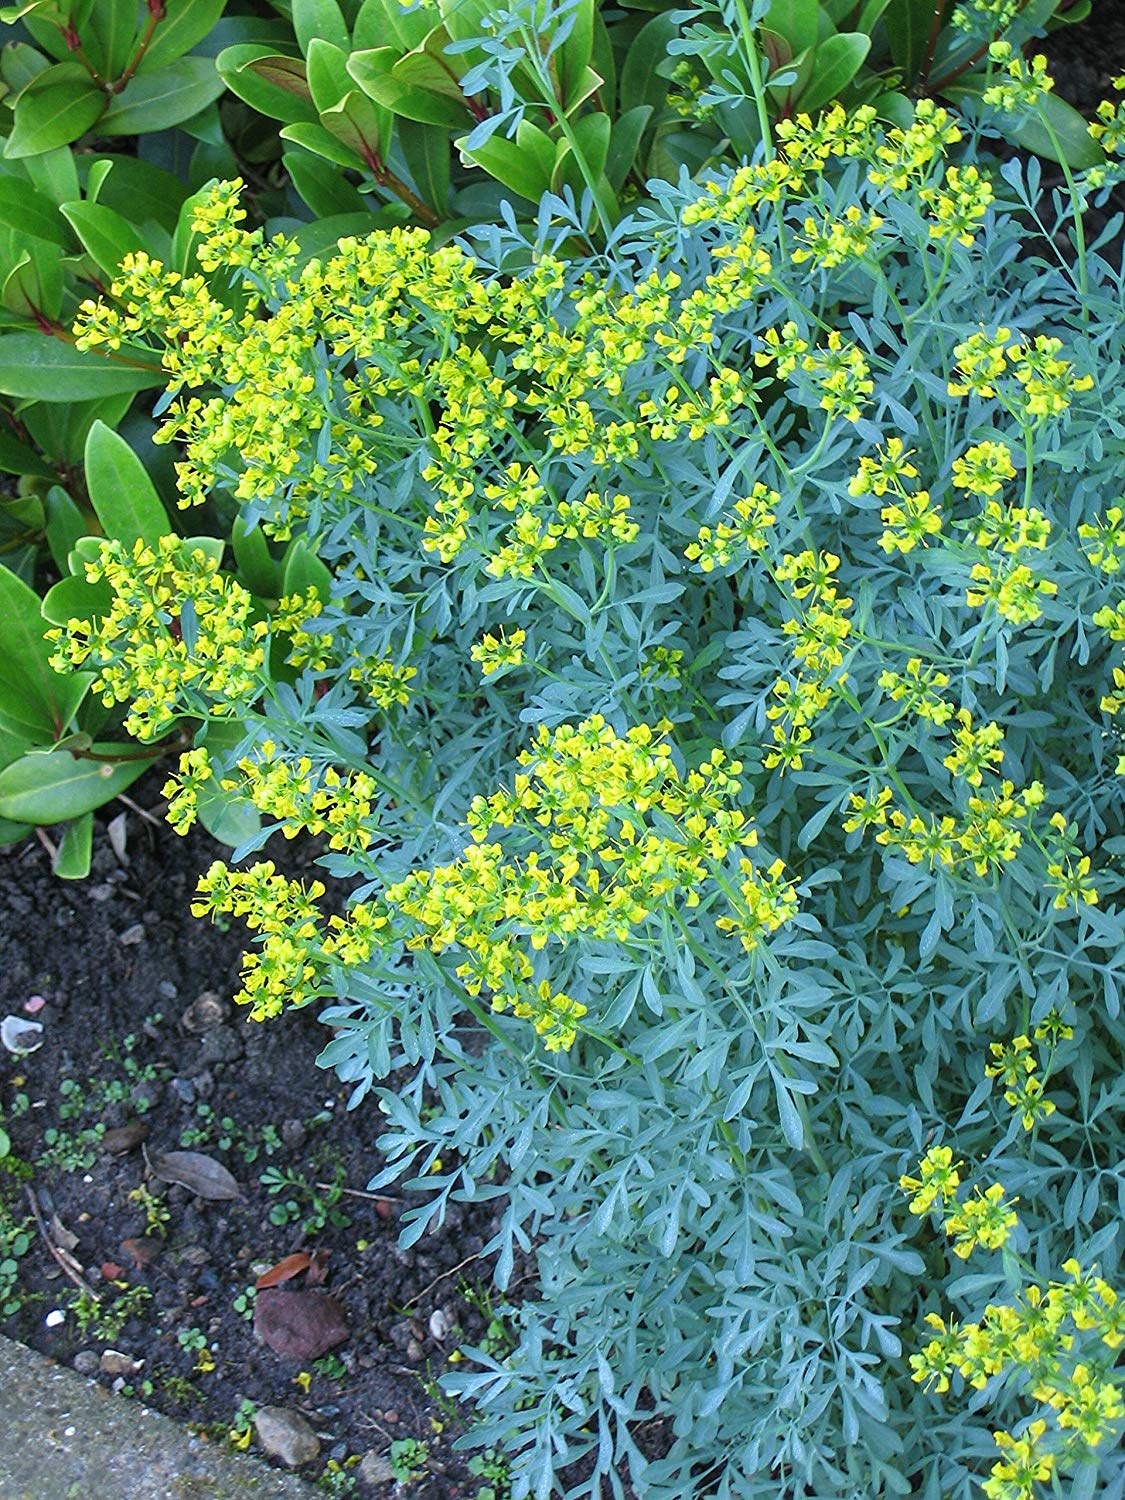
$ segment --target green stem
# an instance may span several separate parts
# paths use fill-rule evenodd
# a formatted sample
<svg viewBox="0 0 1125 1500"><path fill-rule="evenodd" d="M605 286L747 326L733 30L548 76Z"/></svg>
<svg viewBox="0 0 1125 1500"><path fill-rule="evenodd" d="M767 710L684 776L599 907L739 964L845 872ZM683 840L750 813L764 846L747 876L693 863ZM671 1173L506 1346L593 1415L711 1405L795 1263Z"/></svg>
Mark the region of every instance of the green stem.
<svg viewBox="0 0 1125 1500"><path fill-rule="evenodd" d="M773 160L775 153L766 102L760 59L753 28L744 0L735 0L740 23L744 54L750 76L765 160Z"/></svg>

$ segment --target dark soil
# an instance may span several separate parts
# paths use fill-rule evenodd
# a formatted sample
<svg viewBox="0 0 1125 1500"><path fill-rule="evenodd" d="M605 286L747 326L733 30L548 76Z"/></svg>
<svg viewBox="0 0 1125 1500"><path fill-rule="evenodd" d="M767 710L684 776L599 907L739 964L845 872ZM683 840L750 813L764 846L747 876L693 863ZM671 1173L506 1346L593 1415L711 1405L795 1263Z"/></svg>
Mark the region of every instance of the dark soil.
<svg viewBox="0 0 1125 1500"><path fill-rule="evenodd" d="M72 1252L110 1324L80 1326L77 1285L58 1267L39 1231L19 1263L17 1287L6 1295L0 1265L0 1329L63 1363L90 1369L107 1347L145 1361L137 1375L99 1377L225 1440L244 1400L303 1411L321 1437L321 1454L307 1474L413 1437L429 1444L429 1474L409 1491L422 1500L451 1500L478 1487L449 1446L461 1426L427 1394L421 1377L437 1376L460 1341L486 1337L488 1318L464 1294L465 1285L487 1283L487 1268L477 1257L491 1230L489 1210L452 1206L443 1228L407 1251L397 1248L397 1222L407 1195L365 1196L367 1182L381 1163L372 1143L380 1118L371 1101L348 1115L346 1091L312 1062L329 1035L308 1010L256 1025L231 1006L245 936L187 916L197 875L223 852L202 832L183 840L129 812L127 862L121 865L100 826L90 880L73 885L53 878L46 851L35 841L0 851L0 1013L27 1018L29 1005L44 1029L41 1049L20 1058L0 1049L0 1122L12 1141L0 1178L0 1262L5 1208L17 1222L30 1217L27 1190L34 1192L49 1234L78 1236ZM327 1363L282 1358L256 1339L252 1320L234 1306L260 1273L295 1251L328 1250L326 1290L342 1304L352 1331ZM142 1127L149 1156L186 1147L221 1161L240 1183L240 1199L208 1203L153 1178L140 1144L115 1156L98 1137L133 1122ZM206 991L217 997L227 1018L201 1032L184 1028L183 1013ZM274 1168L329 1187L268 1192L259 1177ZM291 873L300 873L301 852L285 844L272 855ZM159 777L133 789L140 806L158 802ZM390 1494L389 1483L339 1493ZM46 1321L56 1309L67 1315L58 1327Z"/></svg>

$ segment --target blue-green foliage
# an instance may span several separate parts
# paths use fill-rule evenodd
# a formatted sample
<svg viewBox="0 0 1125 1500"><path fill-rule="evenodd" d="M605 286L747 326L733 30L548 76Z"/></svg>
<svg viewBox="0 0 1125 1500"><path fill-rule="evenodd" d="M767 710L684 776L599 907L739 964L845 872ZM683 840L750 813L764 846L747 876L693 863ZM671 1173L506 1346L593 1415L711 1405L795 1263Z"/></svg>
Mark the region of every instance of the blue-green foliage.
<svg viewBox="0 0 1125 1500"><path fill-rule="evenodd" d="M619 732L667 717L681 768L722 746L743 761L743 803L759 831L758 868L783 859L800 911L748 952L715 926L718 898L677 889L622 941L549 942L536 970L586 1004L588 1030L569 1051L545 1053L524 1020L472 1021L450 955L408 948L393 920L380 961L339 975L323 1062L355 1086L357 1129L382 1112L380 1185L406 1173L430 1198L403 1226L409 1244L454 1201L495 1200L499 1285L523 1253L516 1349L502 1361L483 1354L446 1384L477 1402L482 1443L512 1451L513 1495L692 1497L969 1500L996 1459L991 1434L1034 1408L1018 1379L936 1395L909 1378L926 1311L972 1317L1075 1256L1113 1281L1120 1259L1124 929L1120 733L1102 706L1120 652L1092 617L1120 599L1118 576L1089 562L1078 531L1120 501L1125 485L1124 276L1093 250L1075 270L1068 205L1041 194L1036 170L982 163L998 193L972 245L948 236L917 186L941 169L928 167L896 191L872 185L860 160L830 161L780 213L770 201L691 224L697 189L663 189L598 258L569 260L551 310L560 328L576 327L574 290L625 292L652 272L679 278L675 308L716 273L749 221L773 268L675 368L651 340L620 362L621 391L589 384L594 432L676 403L668 389L704 391L717 369L735 370L752 396L721 421L603 460L550 445L548 422L521 404L470 467L469 537L447 564L420 544L436 495L429 481L441 318L403 298L404 324L357 367L381 378L408 356L424 360L416 403L385 401L362 436L378 467L351 495L330 486L294 526L307 531L336 580L318 629L416 668L411 705L371 718L341 681L277 689L259 724L286 751L373 768L387 785L368 852L323 860L373 899L409 871L459 856L471 797L511 783L534 729L604 715ZM835 555L849 631L799 762L770 765L777 681L799 681L788 624L803 613L780 568L803 548ZM532 460L555 497L623 490L640 531L632 542L563 540L526 579L487 570L513 518L482 494L503 465ZM1004 1252L957 1260L933 1224L910 1217L896 1180L937 1140L952 1146L967 1180L1018 1195L1019 1228ZM852 799L891 788L896 808L952 820L935 847L952 849L1004 776L1018 796L1041 783L1043 806L1003 814L1019 845L997 860L931 859L843 828ZM985 329L1003 343L1058 336L1070 373L1061 407L1033 420L1009 372L1006 408L984 393L951 396L959 344ZM881 678L916 657L949 675L943 697L1003 731L1003 762L977 788L947 770L954 734L903 710ZM1052 1060L1051 1114L1028 1132L985 1070L989 1044L1028 1032L1054 1008L1074 1031ZM984 441L1007 441L1016 469L999 503L1034 508L1051 523L1046 546L1014 553L979 539L985 499L955 487L953 462ZM824 411L825 384L799 361L787 379L753 359L789 319L811 347L836 330L861 353L874 387L853 420ZM903 437L943 526L910 551L887 546L889 497L849 489L860 460ZM764 548L701 571L687 550L759 481L778 493ZM829 268L791 258L809 215L838 222L853 203L882 215L871 253ZM482 234L475 247L481 272L503 279L571 240L562 203L545 202L538 246L510 227ZM355 369L311 331L301 356L319 377L327 418L318 452L301 452L290 485L300 484L353 427L329 379ZM999 572L1017 560L1031 567L1036 603L1017 619L968 600L977 566ZM1056 902L1057 812L1091 860L1100 903ZM526 630L525 663L482 681L470 651L501 623ZM1068 1479L1074 1494L1125 1495L1125 1459L1109 1444ZM479 341L499 378L525 391L502 332Z"/></svg>

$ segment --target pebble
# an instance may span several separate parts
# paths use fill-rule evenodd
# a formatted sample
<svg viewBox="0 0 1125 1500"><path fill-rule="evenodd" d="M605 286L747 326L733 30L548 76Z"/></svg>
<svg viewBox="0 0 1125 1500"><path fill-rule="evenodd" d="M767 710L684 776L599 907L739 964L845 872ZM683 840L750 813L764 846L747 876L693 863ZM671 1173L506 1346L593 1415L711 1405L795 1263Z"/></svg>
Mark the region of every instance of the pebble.
<svg viewBox="0 0 1125 1500"><path fill-rule="evenodd" d="M157 993L161 998L169 1001L177 998L178 994L177 986L172 982L168 980L161 980L157 986Z"/></svg>
<svg viewBox="0 0 1125 1500"><path fill-rule="evenodd" d="M209 1064L231 1062L242 1056L243 1048L241 1040L232 1027L220 1025L206 1031L202 1037L200 1056L203 1062Z"/></svg>
<svg viewBox="0 0 1125 1500"><path fill-rule="evenodd" d="M181 1027L190 1032L202 1033L221 1025L228 1019L231 1008L230 1003L222 998L217 991L207 990L199 994L181 1015Z"/></svg>
<svg viewBox="0 0 1125 1500"><path fill-rule="evenodd" d="M100 1355L100 1368L103 1373L112 1376L130 1377L138 1372L144 1364L144 1360L136 1360L131 1356L125 1353L111 1349L107 1349Z"/></svg>
<svg viewBox="0 0 1125 1500"><path fill-rule="evenodd" d="M381 1485L389 1482L395 1478L394 1471L387 1457L373 1451L366 1453L358 1466L357 1473L360 1480L370 1485Z"/></svg>
<svg viewBox="0 0 1125 1500"><path fill-rule="evenodd" d="M195 1089L190 1079L175 1077L170 1080L170 1086L173 1092L182 1103L191 1105L195 1100Z"/></svg>
<svg viewBox="0 0 1125 1500"><path fill-rule="evenodd" d="M100 1147L103 1152L116 1155L132 1151L145 1140L149 1133L149 1128L146 1123L134 1120L106 1131L101 1140Z"/></svg>
<svg viewBox="0 0 1125 1500"><path fill-rule="evenodd" d="M118 942L124 946L132 946L137 945L145 941L147 934L146 929L143 923L135 923L118 935Z"/></svg>
<svg viewBox="0 0 1125 1500"><path fill-rule="evenodd" d="M100 1361L97 1352L90 1350L82 1350L73 1357L72 1368L81 1375L89 1377L96 1376L100 1369Z"/></svg>
<svg viewBox="0 0 1125 1500"><path fill-rule="evenodd" d="M291 1469L313 1461L320 1453L320 1443L308 1422L297 1412L289 1408L268 1406L259 1408L254 1418L255 1431L259 1442L264 1451Z"/></svg>
<svg viewBox="0 0 1125 1500"><path fill-rule="evenodd" d="M100 883L88 887L86 893L91 901L98 903L104 903L112 898L114 894L114 886L108 883Z"/></svg>
<svg viewBox="0 0 1125 1500"><path fill-rule="evenodd" d="M284 1121L281 1128L281 1136L285 1145L292 1150L298 1150L303 1146L307 1138L307 1130L303 1123L296 1119Z"/></svg>
<svg viewBox="0 0 1125 1500"><path fill-rule="evenodd" d="M447 1311L443 1308L438 1308L430 1316L428 1326L430 1336L440 1343L452 1329L453 1321Z"/></svg>
<svg viewBox="0 0 1125 1500"><path fill-rule="evenodd" d="M417 1340L412 1338L407 1344L405 1354L407 1361L413 1364L420 1364L425 1358L425 1353L423 1347Z"/></svg>
<svg viewBox="0 0 1125 1500"><path fill-rule="evenodd" d="M203 1069L198 1073L192 1075L191 1081L199 1098L204 1099L210 1098L214 1092L215 1086L214 1074L208 1069Z"/></svg>

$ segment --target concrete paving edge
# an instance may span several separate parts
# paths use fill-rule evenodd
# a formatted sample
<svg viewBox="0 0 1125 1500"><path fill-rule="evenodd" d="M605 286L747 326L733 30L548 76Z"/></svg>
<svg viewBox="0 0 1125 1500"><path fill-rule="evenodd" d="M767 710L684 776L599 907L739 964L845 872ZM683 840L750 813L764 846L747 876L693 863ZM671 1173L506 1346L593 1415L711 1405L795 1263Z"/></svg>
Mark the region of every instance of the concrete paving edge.
<svg viewBox="0 0 1125 1500"><path fill-rule="evenodd" d="M57 1366L23 1346L0 1336L0 1497L4 1500L179 1500L312 1500L316 1492L299 1478L190 1434L174 1420L149 1410L134 1399L114 1396L94 1381Z"/></svg>

